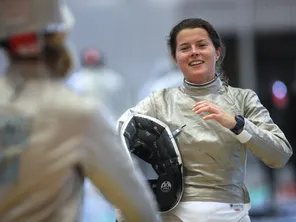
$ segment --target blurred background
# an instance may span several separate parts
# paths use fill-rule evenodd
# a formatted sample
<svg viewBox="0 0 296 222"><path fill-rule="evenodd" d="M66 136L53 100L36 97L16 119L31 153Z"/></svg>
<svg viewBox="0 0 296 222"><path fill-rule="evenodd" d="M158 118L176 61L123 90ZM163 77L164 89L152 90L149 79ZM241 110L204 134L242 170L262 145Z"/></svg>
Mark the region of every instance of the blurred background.
<svg viewBox="0 0 296 222"><path fill-rule="evenodd" d="M67 82L77 90L93 87L100 99L106 104L106 108L111 110L110 120L115 127L115 119L129 107L133 106L141 99L148 95L151 91L182 83L182 75L172 62L166 44L166 37L173 26L182 19L190 17L201 17L214 25L221 35L227 48L224 69L230 80L230 85L245 88L253 89L259 96L263 104L270 112L273 119L285 133L294 148L296 141L294 133L296 129L296 20L296 0L290 0L83 0L66 0L76 19L76 24L69 37L69 42L74 53L76 64ZM290 222L296 221L296 170L296 157L292 158L286 167L282 169L269 169L249 153L247 169L246 184L250 192L252 203L251 215L252 221L273 222L281 221ZM86 180L85 187L86 196L85 198L83 218L85 222L115 222L114 210L92 186L90 182ZM0 73L2 73L6 63L5 58L0 54Z"/></svg>

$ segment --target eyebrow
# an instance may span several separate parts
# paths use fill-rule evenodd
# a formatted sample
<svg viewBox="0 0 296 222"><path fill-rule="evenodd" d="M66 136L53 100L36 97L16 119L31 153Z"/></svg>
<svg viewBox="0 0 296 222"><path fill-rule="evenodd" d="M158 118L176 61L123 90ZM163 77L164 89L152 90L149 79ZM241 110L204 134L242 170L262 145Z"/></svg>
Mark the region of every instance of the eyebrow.
<svg viewBox="0 0 296 222"><path fill-rule="evenodd" d="M205 39L200 39L202 40L198 40L197 43L199 43L203 41L208 41ZM178 46L181 46L188 45L190 43L183 43Z"/></svg>

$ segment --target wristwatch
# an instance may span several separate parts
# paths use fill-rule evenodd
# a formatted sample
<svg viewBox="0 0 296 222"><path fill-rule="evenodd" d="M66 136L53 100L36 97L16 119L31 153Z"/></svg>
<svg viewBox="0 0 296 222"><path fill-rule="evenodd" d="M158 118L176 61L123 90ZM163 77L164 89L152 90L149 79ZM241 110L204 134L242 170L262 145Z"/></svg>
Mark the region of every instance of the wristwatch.
<svg viewBox="0 0 296 222"><path fill-rule="evenodd" d="M234 128L232 129L230 130L237 135L243 130L245 123L244 117L240 115L236 115L235 118L235 119L237 122Z"/></svg>

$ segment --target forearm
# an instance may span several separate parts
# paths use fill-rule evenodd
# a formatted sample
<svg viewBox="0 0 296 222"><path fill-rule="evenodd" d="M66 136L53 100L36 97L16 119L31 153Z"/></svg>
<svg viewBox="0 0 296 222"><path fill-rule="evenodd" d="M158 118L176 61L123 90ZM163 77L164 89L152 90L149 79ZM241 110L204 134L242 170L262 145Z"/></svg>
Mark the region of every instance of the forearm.
<svg viewBox="0 0 296 222"><path fill-rule="evenodd" d="M83 168L86 176L90 178L92 182L109 201L123 211L128 221L135 222L146 222L157 221L157 205L151 192L145 180L138 169L134 164L128 150L121 145L118 138L106 123L102 119L98 122L101 124L96 124L96 128L88 133L84 141L83 148L86 154L83 161Z"/></svg>
<svg viewBox="0 0 296 222"><path fill-rule="evenodd" d="M108 200L122 210L128 221L136 221L134 222L143 221L157 221L157 214L156 203L149 188L139 172L133 165L132 161L122 147L119 147L114 144L110 143L111 146L101 150L99 154L94 154L93 159L89 163L89 169L86 173L92 181L104 195Z"/></svg>
<svg viewBox="0 0 296 222"><path fill-rule="evenodd" d="M284 166L292 155L292 148L288 141L282 132L278 127L271 123L270 126L271 130L265 130L260 128L256 126L250 121L246 120L244 129L251 135L251 139L245 144L248 149L256 156L260 158L265 164L273 168L280 168Z"/></svg>
<svg viewBox="0 0 296 222"><path fill-rule="evenodd" d="M256 156L260 158L265 164L273 168L280 168L284 166L287 162L293 153L292 148L281 129L273 122L268 111L261 103L256 93L250 90L248 90L246 95L244 99L245 101L244 109L245 125L244 129L252 136L245 144L248 149Z"/></svg>
<svg viewBox="0 0 296 222"><path fill-rule="evenodd" d="M123 213L120 209L115 209L116 217L116 221L119 222L126 222L126 220Z"/></svg>

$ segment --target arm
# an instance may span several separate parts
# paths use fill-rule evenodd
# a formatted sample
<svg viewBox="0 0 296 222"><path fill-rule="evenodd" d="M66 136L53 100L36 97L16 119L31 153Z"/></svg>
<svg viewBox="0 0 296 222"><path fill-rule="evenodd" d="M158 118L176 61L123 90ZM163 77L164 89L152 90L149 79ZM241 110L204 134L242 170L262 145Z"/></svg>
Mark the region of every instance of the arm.
<svg viewBox="0 0 296 222"><path fill-rule="evenodd" d="M158 221L157 214L156 204L151 193L149 188L146 184L140 173L134 165L128 151L120 145L118 138L108 125L100 114L96 114L90 121L91 126L84 140L85 158L83 162L83 166L85 174L110 202L114 204L123 211L128 221L132 221L136 222L141 221L151 222Z"/></svg>
<svg viewBox="0 0 296 222"><path fill-rule="evenodd" d="M137 113L138 114L148 115L152 117L155 117L156 115L155 106L154 108L153 102L153 98L151 95L140 102L134 107L129 109L118 119L117 124L116 130L118 134L120 133L122 126L124 123L129 117L129 116ZM122 222L126 221L124 216L121 210L120 209L116 209L116 217L118 222Z"/></svg>
<svg viewBox="0 0 296 222"><path fill-rule="evenodd" d="M266 108L261 103L255 92L248 90L244 97L239 98L243 104L244 116L245 122L243 130L238 135L232 134L246 147L256 156L262 160L267 165L273 168L279 168L284 166L292 155L292 148L284 134L272 120ZM234 117L213 103L206 101L200 101L194 105L193 110L195 113L199 114L206 112L210 113L202 118L205 120L214 119L226 128L231 129L236 125L236 121Z"/></svg>
<svg viewBox="0 0 296 222"><path fill-rule="evenodd" d="M116 131L119 133L124 123L131 115L136 114L141 114L153 117L157 118L156 117L156 109L153 100L153 93L151 96L147 97L136 105L135 107L129 109L118 119L117 124Z"/></svg>
<svg viewBox="0 0 296 222"><path fill-rule="evenodd" d="M245 119L245 123L244 130L248 132L251 136L250 140L245 144L248 148L254 155L258 157L267 165L273 168L279 168L284 166L287 162L293 153L292 148L281 129L273 122L270 116L268 111L261 103L258 97L255 92L249 90L245 99L244 108L245 112L244 115Z"/></svg>

